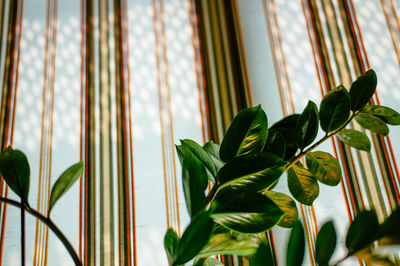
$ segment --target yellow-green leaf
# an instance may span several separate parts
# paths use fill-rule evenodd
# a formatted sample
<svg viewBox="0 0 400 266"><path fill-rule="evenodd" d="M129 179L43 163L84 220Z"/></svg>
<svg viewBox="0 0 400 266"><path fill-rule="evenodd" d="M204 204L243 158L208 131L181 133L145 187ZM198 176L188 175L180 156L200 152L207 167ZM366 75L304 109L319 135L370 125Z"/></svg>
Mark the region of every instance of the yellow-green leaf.
<svg viewBox="0 0 400 266"><path fill-rule="evenodd" d="M389 132L389 128L383 120L377 116L371 114L363 113L359 113L355 118L356 120L361 126L378 134L386 136Z"/></svg>
<svg viewBox="0 0 400 266"><path fill-rule="evenodd" d="M337 134L337 135L340 140L346 144L360 150L364 150L365 151L370 152L371 146L371 144L369 138L363 133L359 131L352 129L346 129Z"/></svg>
<svg viewBox="0 0 400 266"><path fill-rule="evenodd" d="M58 179L54 185L51 191L50 197L49 208L49 213L54 205L60 198L61 196L65 194L68 190L81 175L82 175L84 166L82 162L78 162L67 169Z"/></svg>
<svg viewBox="0 0 400 266"><path fill-rule="evenodd" d="M303 167L301 164L295 164L287 171L288 179L288 186L291 193L294 197L297 200L301 203L311 206L314 201L319 195L319 188L318 183L311 172Z"/></svg>
<svg viewBox="0 0 400 266"><path fill-rule="evenodd" d="M329 153L320 151L315 151L317 152L312 152L306 155L306 162L308 170L312 173L317 180L327 185L336 186L340 182L342 175L340 165L336 158Z"/></svg>
<svg viewBox="0 0 400 266"><path fill-rule="evenodd" d="M362 113L367 113L375 115L379 117L384 120L387 124L394 125L400 125L400 114L396 111L391 108L385 106L375 105L367 105L362 109Z"/></svg>
<svg viewBox="0 0 400 266"><path fill-rule="evenodd" d="M247 234L242 234L232 233L227 230L223 232L214 233L205 247L202 249L198 255L198 257L207 257L213 255L231 255L246 256L254 254L257 250L259 239Z"/></svg>
<svg viewBox="0 0 400 266"><path fill-rule="evenodd" d="M289 228L293 226L296 221L297 223L298 217L298 212L297 207L295 202L292 198L287 195L283 193L271 191L266 191L265 194L284 212L284 216L281 219L278 224L279 226Z"/></svg>

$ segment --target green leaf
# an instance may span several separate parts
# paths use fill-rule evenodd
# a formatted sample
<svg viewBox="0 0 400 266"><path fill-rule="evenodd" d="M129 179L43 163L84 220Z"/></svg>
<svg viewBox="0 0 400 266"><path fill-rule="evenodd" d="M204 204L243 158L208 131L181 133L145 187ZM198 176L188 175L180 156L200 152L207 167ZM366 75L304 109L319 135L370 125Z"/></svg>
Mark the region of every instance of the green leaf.
<svg viewBox="0 0 400 266"><path fill-rule="evenodd" d="M213 142L214 141L209 141L203 145L203 149L213 156L219 160L221 159L219 157L220 145Z"/></svg>
<svg viewBox="0 0 400 266"><path fill-rule="evenodd" d="M83 162L78 162L70 167L61 174L61 175L55 183L51 191L49 205L49 213L54 205L70 188L81 175L82 175L84 167Z"/></svg>
<svg viewBox="0 0 400 266"><path fill-rule="evenodd" d="M7 147L0 155L0 171L5 181L10 188L25 202L27 202L28 198L30 178L30 169L29 164L27 158L24 153L18 150L14 150L10 147Z"/></svg>
<svg viewBox="0 0 400 266"><path fill-rule="evenodd" d="M364 150L365 151L370 152L371 146L371 144L369 138L363 133L359 131L352 129L346 129L337 134L337 135L340 140L346 144L360 150Z"/></svg>
<svg viewBox="0 0 400 266"><path fill-rule="evenodd" d="M317 180L327 185L335 186L341 181L342 175L340 165L336 158L329 153L320 151L315 151L317 152L312 152L306 155L306 162L308 170L310 171Z"/></svg>
<svg viewBox="0 0 400 266"><path fill-rule="evenodd" d="M263 152L269 152L274 154L282 158L284 158L286 150L286 143L284 138L282 134L278 131L274 129L270 129L269 132L267 140L263 150Z"/></svg>
<svg viewBox="0 0 400 266"><path fill-rule="evenodd" d="M218 260L214 258L210 257L206 258L202 258L196 259L194 263L193 262L193 266L221 266L225 265L223 264Z"/></svg>
<svg viewBox="0 0 400 266"><path fill-rule="evenodd" d="M288 186L291 193L294 197L298 201L303 204L311 206L314 200L318 197L319 193L319 188L318 183L311 172L303 167L301 164L295 164L287 171L288 179Z"/></svg>
<svg viewBox="0 0 400 266"><path fill-rule="evenodd" d="M400 208L397 208L396 210L392 212L390 216L379 226L378 235L378 239L382 238L383 237L396 237L400 236Z"/></svg>
<svg viewBox="0 0 400 266"><path fill-rule="evenodd" d="M271 131L273 129L279 132L284 138L286 145L285 155L284 159L288 161L289 160L294 156L298 149L296 139L296 131L297 121L301 115L297 114L293 114L288 116L277 122L271 127Z"/></svg>
<svg viewBox="0 0 400 266"><path fill-rule="evenodd" d="M172 265L174 261L177 254L178 247L179 243L179 238L173 228L169 228L166 233L164 239L164 247L167 254L169 265Z"/></svg>
<svg viewBox="0 0 400 266"><path fill-rule="evenodd" d="M300 116L297 121L296 130L296 138L297 144L300 149L304 149L304 148L312 143L316 137L318 132L318 126L319 120L318 109L315 103L311 101L309 101L303 112Z"/></svg>
<svg viewBox="0 0 400 266"><path fill-rule="evenodd" d="M222 161L226 162L239 155L252 153L255 152L261 152L265 144L268 133L268 124L267 117L261 107L260 106L244 109L237 114L233 120L222 141L220 149L220 157Z"/></svg>
<svg viewBox="0 0 400 266"><path fill-rule="evenodd" d="M183 234L178 246L177 257L174 265L178 265L183 264L195 257L205 245L206 245L210 238L213 230L214 224L212 220L207 213L202 209L197 215L192 218L191 222Z"/></svg>
<svg viewBox="0 0 400 266"><path fill-rule="evenodd" d="M364 248L370 246L377 236L377 232L379 225L378 219L375 211L363 211L357 216L351 224L347 233L346 240L346 246L349 251L349 256Z"/></svg>
<svg viewBox="0 0 400 266"><path fill-rule="evenodd" d="M370 114L375 115L379 117L384 120L387 124L394 125L400 125L400 114L396 111L391 108L383 106L375 105L366 105L362 110L361 112Z"/></svg>
<svg viewBox="0 0 400 266"><path fill-rule="evenodd" d="M281 219L278 224L279 226L288 228L293 227L294 223L297 222L298 218L298 212L297 207L295 202L292 198L287 195L283 193L271 191L266 191L265 194L284 212L284 216Z"/></svg>
<svg viewBox="0 0 400 266"><path fill-rule="evenodd" d="M287 248L287 252L286 265L289 266L297 266L301 265L304 257L305 244L305 240L304 231L302 224L298 221L294 226L291 233L288 244Z"/></svg>
<svg viewBox="0 0 400 266"><path fill-rule="evenodd" d="M257 249L259 240L251 235L239 234L233 234L226 230L226 232L220 232L213 234L208 243L200 252L198 256L223 255L231 255L246 256L251 255L255 253Z"/></svg>
<svg viewBox="0 0 400 266"><path fill-rule="evenodd" d="M287 163L277 156L271 153L258 153L260 154L246 155L236 157L223 166L219 171L218 180L221 186L229 186L240 188L244 190L255 191L260 191L270 187L276 182L282 174Z"/></svg>
<svg viewBox="0 0 400 266"><path fill-rule="evenodd" d="M183 161L182 172L182 177L183 189L187 208L190 216L193 217L199 211L204 208L206 201L205 193L204 192L208 184L208 180L206 171L203 165L197 158L193 153L186 153Z"/></svg>
<svg viewBox="0 0 400 266"><path fill-rule="evenodd" d="M262 241L264 242L261 242L258 248L256 253L251 257L250 262L250 266L266 266L264 265L272 266L276 265L274 259L271 249L267 241Z"/></svg>
<svg viewBox="0 0 400 266"><path fill-rule="evenodd" d="M324 224L320 230L317 236L316 245L316 260L319 265L328 265L330 259L335 249L337 240L336 237L336 233L334 225L332 221L329 221Z"/></svg>
<svg viewBox="0 0 400 266"><path fill-rule="evenodd" d="M275 203L266 196L253 192L227 188L222 190L217 194L210 207L212 211L211 217L218 223L232 230L242 233L258 233L266 231L279 222L284 213L280 209Z"/></svg>
<svg viewBox="0 0 400 266"><path fill-rule="evenodd" d="M386 136L389 132L389 128L383 120L377 116L365 113L359 113L355 118L356 120L361 126L378 134Z"/></svg>
<svg viewBox="0 0 400 266"><path fill-rule="evenodd" d="M328 94L325 95L321 102L320 107L319 115L321 128L326 132L334 131L346 123L349 117L350 113L350 109L351 103L350 96L346 88L341 85L335 89L331 90Z"/></svg>
<svg viewBox="0 0 400 266"><path fill-rule="evenodd" d="M181 140L181 145L177 146L178 156L183 163L183 158L189 153L195 156L204 166L207 171L208 176L211 181L215 181L215 179L220 168L222 167L223 163L217 158L202 148L200 145L193 141L188 139L184 139L186 140Z"/></svg>
<svg viewBox="0 0 400 266"><path fill-rule="evenodd" d="M360 109L366 105L370 100L374 93L377 85L377 78L374 70L370 69L359 77L352 84L349 92L351 99L351 110L356 111Z"/></svg>

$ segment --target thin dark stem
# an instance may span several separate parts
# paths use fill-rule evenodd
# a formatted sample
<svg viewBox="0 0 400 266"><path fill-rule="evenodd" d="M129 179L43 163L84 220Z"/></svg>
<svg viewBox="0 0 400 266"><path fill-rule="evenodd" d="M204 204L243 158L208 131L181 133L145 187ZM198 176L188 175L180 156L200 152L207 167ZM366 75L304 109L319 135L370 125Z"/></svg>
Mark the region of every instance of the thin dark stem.
<svg viewBox="0 0 400 266"><path fill-rule="evenodd" d="M21 265L24 266L25 266L25 213L24 208L21 208ZM21 205L24 206L24 203L22 199L21 200Z"/></svg>
<svg viewBox="0 0 400 266"><path fill-rule="evenodd" d="M206 206L211 202L218 190L219 186L216 184L215 184L209 193L206 198L206 202L205 206Z"/></svg>
<svg viewBox="0 0 400 266"><path fill-rule="evenodd" d="M31 208L26 204L22 204L16 201L7 198L1 197L0 196L0 201L13 205L19 208L23 211L25 210L26 211L47 225L59 239L62 242L72 258L74 262L77 266L81 266L82 264L77 254L71 244L60 230L53 222L50 218L44 216L35 210Z"/></svg>
<svg viewBox="0 0 400 266"><path fill-rule="evenodd" d="M307 154L313 150L315 148L321 144L326 140L340 132L344 130L345 128L357 114L358 113L353 113L349 119L345 124L335 131L334 132L325 134L325 136L317 142L310 147L304 151L300 152L289 164L285 169L284 172L285 172L295 164L302 158Z"/></svg>

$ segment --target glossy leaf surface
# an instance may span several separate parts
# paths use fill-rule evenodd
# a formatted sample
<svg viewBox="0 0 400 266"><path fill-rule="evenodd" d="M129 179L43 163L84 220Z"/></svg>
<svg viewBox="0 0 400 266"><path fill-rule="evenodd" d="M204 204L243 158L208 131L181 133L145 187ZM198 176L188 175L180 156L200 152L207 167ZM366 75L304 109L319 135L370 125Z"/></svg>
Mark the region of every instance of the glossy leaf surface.
<svg viewBox="0 0 400 266"><path fill-rule="evenodd" d="M219 192L216 196L211 205L210 210L213 210L211 215L214 221L232 230L242 233L258 233L266 231L279 222L280 219L284 214L276 204L266 196L257 193L235 189L226 188Z"/></svg>
<svg viewBox="0 0 400 266"><path fill-rule="evenodd" d="M209 141L203 145L203 149L213 156L219 160L220 160L219 155L220 148L220 144L214 143L213 141Z"/></svg>
<svg viewBox="0 0 400 266"><path fill-rule="evenodd" d="M172 265L175 259L175 257L177 253L179 242L179 238L175 231L174 232L173 228L169 228L166 233L164 237L164 247L166 251L169 264L170 265Z"/></svg>
<svg viewBox="0 0 400 266"><path fill-rule="evenodd" d="M364 211L358 214L358 215L351 224L347 233L346 240L346 246L349 250L349 254L353 254L358 251L372 244L372 242L377 238L377 232L379 225L378 219L375 211Z"/></svg>
<svg viewBox="0 0 400 266"><path fill-rule="evenodd" d="M315 151L317 152L312 152L306 155L306 162L308 170L310 171L317 180L327 185L336 186L340 181L342 176L341 171L340 165L336 158L329 153L320 151Z"/></svg>
<svg viewBox="0 0 400 266"><path fill-rule="evenodd" d="M346 129L337 134L337 135L340 140L346 144L360 150L364 150L365 151L370 152L371 146L371 144L369 138L363 133L359 131L352 129Z"/></svg>
<svg viewBox="0 0 400 266"><path fill-rule="evenodd" d="M84 167L83 162L78 162L70 167L61 174L61 175L55 183L51 191L49 205L49 213L54 205L70 188L79 178L83 173L83 171Z"/></svg>
<svg viewBox="0 0 400 266"><path fill-rule="evenodd" d="M378 134L386 136L389 132L389 128L383 120L377 116L365 113L359 113L355 118L358 123L364 128L372 131Z"/></svg>
<svg viewBox="0 0 400 266"><path fill-rule="evenodd" d="M0 171L3 177L8 186L20 197L26 202L28 198L30 178L30 169L28 161L26 155L22 152L18 150L14 150L10 147L7 147L0 155Z"/></svg>
<svg viewBox="0 0 400 266"><path fill-rule="evenodd" d="M263 152L269 152L274 154L282 158L284 158L286 151L286 144L285 140L283 136L278 130L272 129L269 132L266 144L264 148Z"/></svg>
<svg viewBox="0 0 400 266"><path fill-rule="evenodd" d="M301 223L297 222L294 226L290 235L290 237L288 243L287 250L286 265L289 266L297 266L302 265L303 257L304 259L305 242L304 229Z"/></svg>
<svg viewBox="0 0 400 266"><path fill-rule="evenodd" d="M359 77L352 84L349 92L351 99L351 110L356 111L360 109L366 105L370 100L374 93L377 85L377 78L375 72L371 69L366 72Z"/></svg>
<svg viewBox="0 0 400 266"><path fill-rule="evenodd" d="M286 228L292 227L295 222L297 222L298 218L298 212L297 207L295 202L292 198L287 195L283 193L271 191L267 191L266 194L284 213L284 215L279 222L278 225L282 227L288 227Z"/></svg>
<svg viewBox="0 0 400 266"><path fill-rule="evenodd" d="M218 180L220 184L224 186L228 185L250 191L260 191L270 187L276 182L283 172L287 162L284 161L279 157L271 153L261 153L253 155L248 155L236 157L223 166L219 171Z"/></svg>
<svg viewBox="0 0 400 266"><path fill-rule="evenodd" d="M332 221L329 221L322 226L318 233L316 243L316 260L319 265L328 265L330 259L335 249L337 240L336 233L334 225Z"/></svg>
<svg viewBox="0 0 400 266"><path fill-rule="evenodd" d="M226 162L239 155L248 154L254 152L261 152L265 144L268 134L268 122L267 117L261 107L260 106L244 109L237 114L233 120L222 141L220 149L220 157L222 161Z"/></svg>
<svg viewBox="0 0 400 266"><path fill-rule="evenodd" d="M362 110L361 112L364 113L372 114L377 116L384 120L387 124L394 125L400 125L400 114L396 111L391 108L383 106L375 105L366 105Z"/></svg>
<svg viewBox="0 0 400 266"><path fill-rule="evenodd" d="M209 240L211 236L214 225L214 223L205 211L201 210L196 216L192 218L191 222L184 232L178 246L177 256L174 265L178 265L183 264L195 257L202 248L206 245Z"/></svg>
<svg viewBox="0 0 400 266"><path fill-rule="evenodd" d="M200 145L193 141L188 139L184 139L186 140L181 140L181 144L179 147L180 152L178 153L182 153L184 158L187 153L191 153L203 164L207 171L211 174L213 180L217 176L218 170L222 167L223 163L217 158L213 155L208 152L204 149Z"/></svg>
<svg viewBox="0 0 400 266"><path fill-rule="evenodd" d="M205 194L205 190L208 184L208 180L206 171L203 165L197 158L193 153L186 153L183 161L182 172L182 177L183 189L187 208L190 216L193 217L199 211L204 208L206 200Z"/></svg>
<svg viewBox="0 0 400 266"><path fill-rule="evenodd" d="M297 144L300 149L304 149L305 147L309 145L313 142L317 135L318 131L319 120L318 109L315 103L311 101L309 101L303 112L300 116L297 121L296 130L296 138Z"/></svg>
<svg viewBox="0 0 400 266"><path fill-rule="evenodd" d="M220 232L213 234L208 243L200 252L198 256L209 256L218 254L231 255L246 256L251 255L255 253L257 249L259 240L254 238L250 235L238 234L233 234L226 230L226 232Z"/></svg>
<svg viewBox="0 0 400 266"><path fill-rule="evenodd" d="M299 164L295 164L287 171L288 179L288 186L291 193L296 200L303 204L311 206L314 201L319 195L319 186L317 181L314 177L312 173Z"/></svg>
<svg viewBox="0 0 400 266"><path fill-rule="evenodd" d="M271 127L271 131L273 129L279 132L284 138L286 145L285 155L284 160L288 160L294 156L298 149L296 139L296 131L297 121L300 116L299 114L294 114L288 116L277 122Z"/></svg>
<svg viewBox="0 0 400 266"><path fill-rule="evenodd" d="M351 103L350 96L345 87L341 86L337 88L332 90L327 94L323 98L320 105L319 115L321 128L326 132L334 131L343 125L348 120L350 113L350 109Z"/></svg>

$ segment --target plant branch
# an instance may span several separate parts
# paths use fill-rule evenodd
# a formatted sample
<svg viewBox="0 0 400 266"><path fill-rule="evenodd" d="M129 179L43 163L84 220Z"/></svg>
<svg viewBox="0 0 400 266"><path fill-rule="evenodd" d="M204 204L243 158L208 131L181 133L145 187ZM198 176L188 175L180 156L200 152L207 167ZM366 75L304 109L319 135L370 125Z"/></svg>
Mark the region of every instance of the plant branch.
<svg viewBox="0 0 400 266"><path fill-rule="evenodd" d="M16 207L20 208L22 212L26 211L47 225L55 234L64 245L67 250L71 256L73 260L76 265L81 266L82 264L77 254L71 244L60 230L53 222L50 218L46 217L40 213L35 210L31 208L26 204L22 204L16 201L7 198L1 197L0 196L0 201L9 204L13 205Z"/></svg>
<svg viewBox="0 0 400 266"><path fill-rule="evenodd" d="M346 127L351 121L358 113L359 112L354 112L349 119L345 124L335 131L329 134L328 133L322 138L320 140L304 151L300 152L289 164L285 169L284 172L285 172L295 164L302 158L307 154L310 152L325 141L326 140L340 132L344 130Z"/></svg>
<svg viewBox="0 0 400 266"><path fill-rule="evenodd" d="M24 208L21 208L21 265L24 266L25 266L25 213ZM24 200L21 197L21 205L24 206L25 206Z"/></svg>

